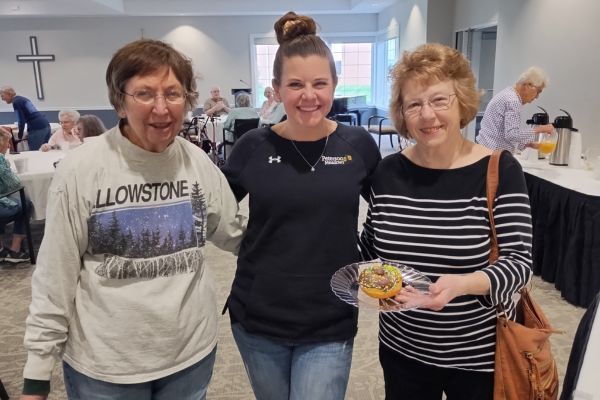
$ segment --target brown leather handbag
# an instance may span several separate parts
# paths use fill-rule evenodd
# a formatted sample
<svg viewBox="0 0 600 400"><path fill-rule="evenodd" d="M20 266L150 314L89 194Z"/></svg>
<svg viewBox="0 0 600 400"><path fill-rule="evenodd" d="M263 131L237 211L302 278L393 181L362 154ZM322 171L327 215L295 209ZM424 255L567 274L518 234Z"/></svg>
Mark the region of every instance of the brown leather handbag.
<svg viewBox="0 0 600 400"><path fill-rule="evenodd" d="M559 382L556 363L551 352L550 335L557 332L552 327L540 307L532 298L528 290L524 287L520 292L521 297L516 306L517 321L513 321L507 318L505 311L500 305L497 311L497 332L495 362L494 400L550 400L557 399ZM499 162L501 151L495 151L491 156L488 166L486 187L488 208L491 231L491 241L490 264L498 260L499 252L493 214L493 205L499 180Z"/></svg>

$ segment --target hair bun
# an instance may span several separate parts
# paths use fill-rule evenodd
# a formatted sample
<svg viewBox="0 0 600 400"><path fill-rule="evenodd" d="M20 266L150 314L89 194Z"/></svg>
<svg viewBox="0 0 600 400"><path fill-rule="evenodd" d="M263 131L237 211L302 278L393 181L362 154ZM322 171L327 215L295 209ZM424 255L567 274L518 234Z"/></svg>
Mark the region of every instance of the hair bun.
<svg viewBox="0 0 600 400"><path fill-rule="evenodd" d="M300 36L307 35L316 35L317 26L316 22L309 16L298 15L291 11L287 13L276 22L274 27L279 45L292 40Z"/></svg>

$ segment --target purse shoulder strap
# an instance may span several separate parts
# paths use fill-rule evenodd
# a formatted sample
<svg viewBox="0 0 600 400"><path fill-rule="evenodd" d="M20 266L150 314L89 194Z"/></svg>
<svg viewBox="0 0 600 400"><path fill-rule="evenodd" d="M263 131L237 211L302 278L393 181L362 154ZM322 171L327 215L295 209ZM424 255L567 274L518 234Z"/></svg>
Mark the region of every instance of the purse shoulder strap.
<svg viewBox="0 0 600 400"><path fill-rule="evenodd" d="M498 243L493 212L493 206L497 191L499 180L499 160L503 150L495 150L490 157L487 170L486 181L486 193L490 227L490 249L489 262L492 263L498 259L499 253Z"/></svg>

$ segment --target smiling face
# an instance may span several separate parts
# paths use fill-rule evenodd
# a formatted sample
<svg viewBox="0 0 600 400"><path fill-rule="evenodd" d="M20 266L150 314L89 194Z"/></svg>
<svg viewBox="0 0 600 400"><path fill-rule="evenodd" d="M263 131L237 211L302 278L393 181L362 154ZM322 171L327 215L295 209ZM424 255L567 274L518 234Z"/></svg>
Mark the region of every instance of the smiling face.
<svg viewBox="0 0 600 400"><path fill-rule="evenodd" d="M415 103L422 103L421 111L413 115L404 115L405 123L409 136L413 138L417 143L417 145L425 146L429 148L438 148L442 149L448 144L461 136L460 129L460 113L459 106L454 94L454 86L452 82L448 80L425 86L409 79L404 85L402 89L403 105L403 109ZM452 95L450 98L449 109L434 111L428 101L433 104L439 98L443 98Z"/></svg>
<svg viewBox="0 0 600 400"><path fill-rule="evenodd" d="M280 85L273 83L274 89L277 96L283 102L287 115L288 124L294 127L309 128L316 128L325 122L325 118L331 108L335 89L335 85L332 77L328 59L320 56L312 55L304 58L296 56L284 59Z"/></svg>
<svg viewBox="0 0 600 400"><path fill-rule="evenodd" d="M123 130L125 136L134 144L148 151L160 153L170 145L181 129L185 113L185 103L179 104L171 104L165 101L164 94L174 90L184 91L182 86L170 68L164 68L147 75L141 76L137 75L127 81L124 91L130 94L147 91L155 94L154 102L148 105L136 102L132 96L125 96L124 106L119 111L120 118L127 118L127 123Z"/></svg>

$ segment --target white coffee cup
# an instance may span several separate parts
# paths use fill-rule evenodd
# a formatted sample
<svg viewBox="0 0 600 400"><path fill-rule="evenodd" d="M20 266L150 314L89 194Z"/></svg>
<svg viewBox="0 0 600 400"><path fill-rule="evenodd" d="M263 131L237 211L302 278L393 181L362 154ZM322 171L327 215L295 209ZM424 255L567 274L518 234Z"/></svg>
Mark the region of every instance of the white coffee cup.
<svg viewBox="0 0 600 400"><path fill-rule="evenodd" d="M24 158L17 158L19 159L15 159L14 162L17 173L23 173L27 172L28 168L28 159Z"/></svg>

